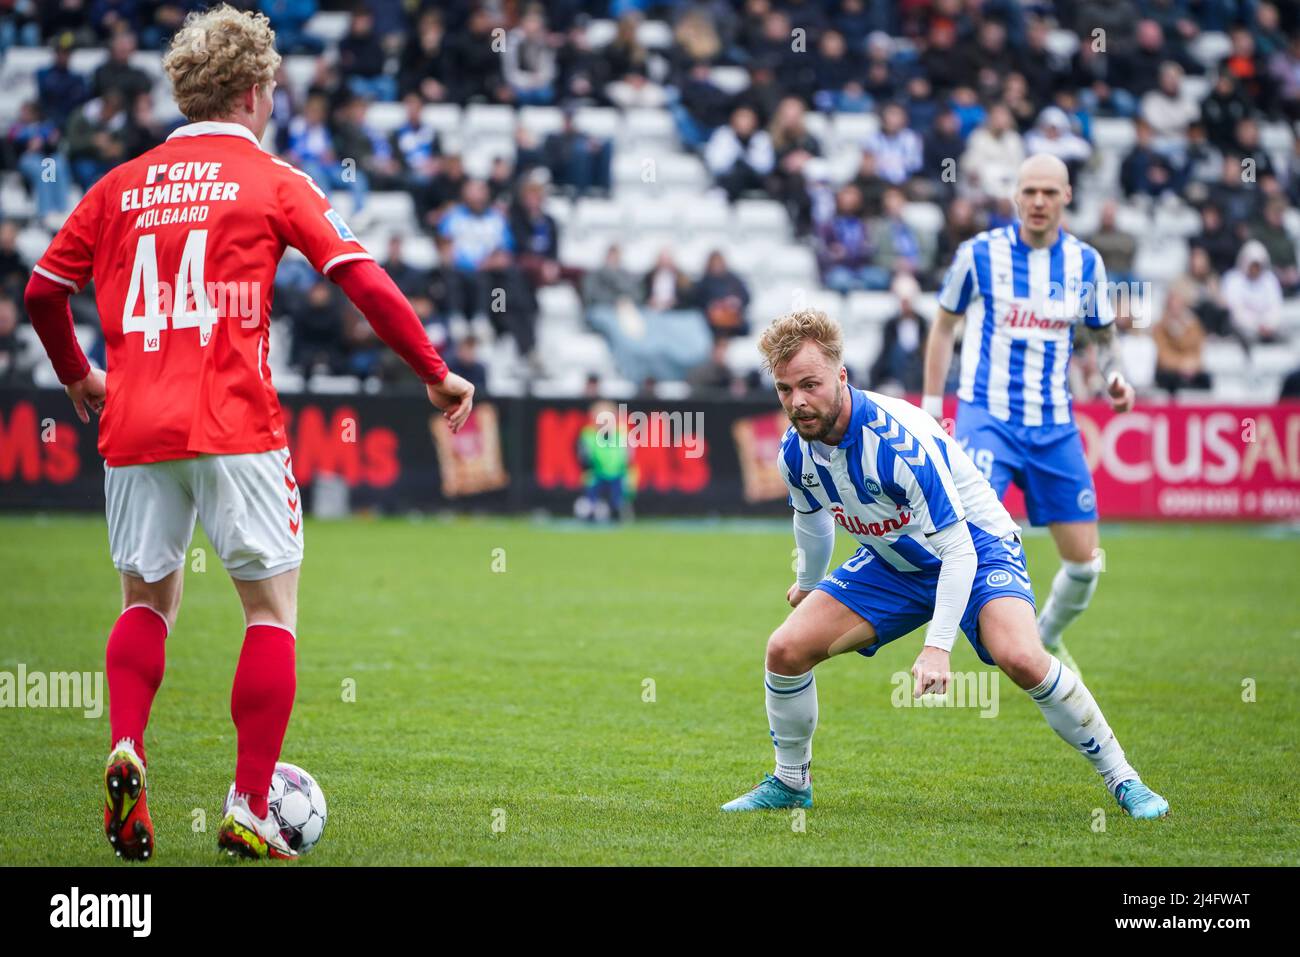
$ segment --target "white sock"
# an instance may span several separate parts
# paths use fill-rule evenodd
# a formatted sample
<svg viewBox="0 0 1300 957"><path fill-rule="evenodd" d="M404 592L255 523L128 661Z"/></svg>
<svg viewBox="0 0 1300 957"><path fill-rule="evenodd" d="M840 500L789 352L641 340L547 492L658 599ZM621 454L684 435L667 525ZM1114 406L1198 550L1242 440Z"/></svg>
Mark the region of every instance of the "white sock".
<svg viewBox="0 0 1300 957"><path fill-rule="evenodd" d="M768 671L765 675L766 705L771 735L775 744L776 758L775 777L792 788L801 789L810 787L811 740L817 724L818 708L815 678L811 671L802 675L790 676L779 675Z"/></svg>
<svg viewBox="0 0 1300 957"><path fill-rule="evenodd" d="M1038 618L1038 627L1044 645L1050 648L1058 644L1064 631L1087 606L1097 587L1099 569L1097 560L1086 562L1063 561L1053 580L1050 594Z"/></svg>
<svg viewBox="0 0 1300 957"><path fill-rule="evenodd" d="M1137 775L1126 759L1122 749L1095 700L1080 678L1052 655L1048 674L1041 683L1028 691L1049 724L1063 740L1081 752L1103 777L1106 787L1112 791L1116 785Z"/></svg>

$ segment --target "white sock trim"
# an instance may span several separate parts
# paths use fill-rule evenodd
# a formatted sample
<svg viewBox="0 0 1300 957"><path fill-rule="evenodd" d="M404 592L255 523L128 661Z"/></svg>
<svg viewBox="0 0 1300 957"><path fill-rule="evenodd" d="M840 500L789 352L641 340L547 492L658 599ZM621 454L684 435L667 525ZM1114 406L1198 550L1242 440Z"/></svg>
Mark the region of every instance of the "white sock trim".
<svg viewBox="0 0 1300 957"><path fill-rule="evenodd" d="M165 633L165 637L169 637L170 629L167 619L162 613L152 606L146 603L140 602L125 607L122 612L123 615L128 611L135 608L144 608L152 612L157 615L164 625Z"/></svg>
<svg viewBox="0 0 1300 957"><path fill-rule="evenodd" d="M256 626L265 626L278 628L289 633L296 643L297 639L294 630L276 621L251 621L246 624L246 633L250 629Z"/></svg>

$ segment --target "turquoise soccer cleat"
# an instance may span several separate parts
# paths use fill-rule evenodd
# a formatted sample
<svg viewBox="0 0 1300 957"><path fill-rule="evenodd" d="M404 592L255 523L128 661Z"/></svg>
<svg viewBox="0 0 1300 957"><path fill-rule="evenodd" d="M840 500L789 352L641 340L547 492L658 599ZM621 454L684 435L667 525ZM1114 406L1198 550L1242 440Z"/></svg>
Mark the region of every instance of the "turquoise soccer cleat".
<svg viewBox="0 0 1300 957"><path fill-rule="evenodd" d="M1134 778L1120 783L1114 791L1116 799L1125 812L1135 819L1157 819L1166 816L1170 811L1169 801L1152 791L1138 779Z"/></svg>
<svg viewBox="0 0 1300 957"><path fill-rule="evenodd" d="M763 780L749 792L723 805L721 811L743 811L790 808L811 808L813 803L811 783L806 790L793 789L771 774L765 774Z"/></svg>

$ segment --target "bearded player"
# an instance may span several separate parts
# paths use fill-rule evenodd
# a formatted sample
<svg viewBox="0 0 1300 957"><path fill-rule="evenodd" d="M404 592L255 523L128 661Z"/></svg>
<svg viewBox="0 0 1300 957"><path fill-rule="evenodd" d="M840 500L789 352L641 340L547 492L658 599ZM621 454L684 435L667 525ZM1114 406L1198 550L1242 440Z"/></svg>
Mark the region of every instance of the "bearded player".
<svg viewBox="0 0 1300 957"><path fill-rule="evenodd" d="M924 645L912 668L915 696L947 691L950 653L959 626L982 661L998 667L1030 696L1054 731L1093 765L1122 808L1136 818L1157 818L1168 813L1168 802L1141 783L1090 691L1075 673L1043 647L1035 626L1033 595L1016 526L975 464L928 414L904 401L849 387L843 362L841 328L820 312L806 311L779 318L761 336L759 346L791 425L783 440L777 464L789 490L800 569L786 599L795 609L769 639L766 654L766 705L777 765L753 790L722 806L725 811L812 807L811 744L819 715L814 667L833 656L854 650L871 658L886 644L929 622ZM849 560L826 577L838 524L861 546Z"/></svg>
<svg viewBox="0 0 1300 957"><path fill-rule="evenodd" d="M165 645L180 607L184 558L197 516L219 554L243 605L246 628L233 685L230 710L237 730L236 797L219 830L218 846L245 857L293 858L269 811L267 797L294 701L297 585L303 553L302 514L283 421L267 360L271 298L278 261L290 245L343 290L376 330L425 382L429 399L458 431L471 412L473 387L447 369L410 306L309 177L259 147L271 113L277 55L268 19L224 6L188 16L163 61L181 111L189 121L158 147L110 171L90 189L33 270L25 298L33 323L82 422L100 413L99 450L103 456L111 557L121 576L124 610L110 632L106 653L112 745L105 773L104 832L120 857L146 860L154 856L154 832L146 801L147 766L144 733L165 666ZM93 279L107 351L108 374L90 367L73 334L68 296Z"/></svg>
<svg viewBox="0 0 1300 957"><path fill-rule="evenodd" d="M1133 407L1135 391L1125 378L1116 348L1115 328L1104 264L1096 250L1060 227L1062 214L1072 197L1066 165L1052 155L1038 154L1025 160L1019 171L1016 199L1020 222L977 235L960 246L940 291L938 316L928 340L925 361L923 409L941 419L943 392L954 350L954 330L976 300L984 307L965 326L955 434L1001 498L1012 481L1023 491L1030 524L1049 527L1061 561L1037 624L1045 646L1077 673L1079 669L1061 641L1064 631L1087 607L1095 591L1101 566L1095 489L1073 417L1067 374L1076 332L1081 344L1094 343L1113 410L1124 413Z"/></svg>

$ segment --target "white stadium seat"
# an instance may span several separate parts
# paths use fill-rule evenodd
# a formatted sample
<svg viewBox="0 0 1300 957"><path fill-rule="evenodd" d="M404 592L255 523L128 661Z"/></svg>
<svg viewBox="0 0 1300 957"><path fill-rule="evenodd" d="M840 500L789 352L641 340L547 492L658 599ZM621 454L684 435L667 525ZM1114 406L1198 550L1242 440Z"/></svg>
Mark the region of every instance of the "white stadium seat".
<svg viewBox="0 0 1300 957"><path fill-rule="evenodd" d="M486 104L476 103L468 106L464 113L461 132L468 142L485 135L506 136L512 138L516 123L515 112L510 106L495 104Z"/></svg>

